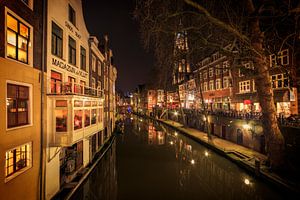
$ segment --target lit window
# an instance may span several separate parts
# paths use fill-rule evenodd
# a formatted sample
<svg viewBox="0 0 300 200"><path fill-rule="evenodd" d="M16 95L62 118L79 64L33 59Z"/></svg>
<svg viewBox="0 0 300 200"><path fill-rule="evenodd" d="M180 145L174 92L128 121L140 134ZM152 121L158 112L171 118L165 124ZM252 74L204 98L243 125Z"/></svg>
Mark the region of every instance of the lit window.
<svg viewBox="0 0 300 200"><path fill-rule="evenodd" d="M7 14L7 47L6 45L7 51L7 57L20 61L24 63L28 63L28 51L30 35L29 33L30 29L24 24L9 14Z"/></svg>
<svg viewBox="0 0 300 200"><path fill-rule="evenodd" d="M216 82L216 90L220 90L221 88L221 79L217 79Z"/></svg>
<svg viewBox="0 0 300 200"><path fill-rule="evenodd" d="M272 86L274 89L279 88L285 88L289 87L289 83L288 76L285 74L275 74L277 75L272 75L271 78L272 82Z"/></svg>
<svg viewBox="0 0 300 200"><path fill-rule="evenodd" d="M209 90L214 90L214 81L212 80L210 81L209 82Z"/></svg>
<svg viewBox="0 0 300 200"><path fill-rule="evenodd" d="M283 51L279 52L278 59L280 60L280 64L284 66L289 64L289 53L288 49L284 49L286 50L281 50Z"/></svg>
<svg viewBox="0 0 300 200"><path fill-rule="evenodd" d="M82 70L86 71L86 52L85 47L84 49L81 45L80 52L80 59L81 63L80 64Z"/></svg>
<svg viewBox="0 0 300 200"><path fill-rule="evenodd" d="M90 110L88 109L84 111L84 119L85 127L89 126L90 124Z"/></svg>
<svg viewBox="0 0 300 200"><path fill-rule="evenodd" d="M230 66L229 65L229 61L224 61L223 64L223 73L227 72Z"/></svg>
<svg viewBox="0 0 300 200"><path fill-rule="evenodd" d="M72 38L69 36L69 63L75 65L76 65L76 41Z"/></svg>
<svg viewBox="0 0 300 200"><path fill-rule="evenodd" d="M75 11L69 4L69 20L75 27L76 25L76 16Z"/></svg>
<svg viewBox="0 0 300 200"><path fill-rule="evenodd" d="M223 88L228 88L229 86L229 77L224 77L223 80Z"/></svg>
<svg viewBox="0 0 300 200"><path fill-rule="evenodd" d="M29 124L29 117L30 119L29 112L29 107L30 101L29 103L30 96L29 91L29 87L20 85L11 84L7 84L7 127L10 128Z"/></svg>
<svg viewBox="0 0 300 200"><path fill-rule="evenodd" d="M82 115L83 111L81 110L74 110L74 130L81 129L82 127Z"/></svg>
<svg viewBox="0 0 300 200"><path fill-rule="evenodd" d="M207 91L208 89L208 87L207 82L205 82L203 87L203 91Z"/></svg>
<svg viewBox="0 0 300 200"><path fill-rule="evenodd" d="M91 124L96 124L97 116L97 110L96 109L92 109L91 112L91 116L92 114L91 119Z"/></svg>
<svg viewBox="0 0 300 200"><path fill-rule="evenodd" d="M92 54L92 71L95 72L96 72L96 58L94 54Z"/></svg>
<svg viewBox="0 0 300 200"><path fill-rule="evenodd" d="M53 93L57 94L61 93L62 85L62 74L54 71L51 71L51 93Z"/></svg>
<svg viewBox="0 0 300 200"><path fill-rule="evenodd" d="M5 176L6 178L10 177L15 174L15 173L24 171L32 166L32 147L31 143L27 143L27 144L22 145L8 151L6 151L5 160Z"/></svg>
<svg viewBox="0 0 300 200"><path fill-rule="evenodd" d="M214 73L214 69L213 68L209 68L209 77L213 77Z"/></svg>
<svg viewBox="0 0 300 200"><path fill-rule="evenodd" d="M250 80L245 81L239 82L239 92L241 93L245 93L250 92L251 88L250 90Z"/></svg>
<svg viewBox="0 0 300 200"><path fill-rule="evenodd" d="M51 50L52 54L57 56L61 58L62 58L63 46L63 30L57 25L53 22L52 23L52 43Z"/></svg>
<svg viewBox="0 0 300 200"><path fill-rule="evenodd" d="M67 119L68 111L66 110L55 110L56 124L56 132L66 132L67 130Z"/></svg>

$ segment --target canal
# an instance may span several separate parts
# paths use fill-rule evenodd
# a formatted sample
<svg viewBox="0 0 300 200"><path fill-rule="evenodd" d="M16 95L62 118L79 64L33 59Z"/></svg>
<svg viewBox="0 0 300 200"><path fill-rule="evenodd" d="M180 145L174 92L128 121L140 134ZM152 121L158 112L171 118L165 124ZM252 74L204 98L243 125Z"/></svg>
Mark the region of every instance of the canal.
<svg viewBox="0 0 300 200"><path fill-rule="evenodd" d="M196 142L184 136L172 129L142 118L132 117L125 120L125 130L124 134L118 135L117 139L110 149L89 177L73 196L72 199L87 199L120 200L124 199L133 200L137 199L141 200L194 199L273 199L283 199L283 195L280 191L257 179L231 162Z"/></svg>

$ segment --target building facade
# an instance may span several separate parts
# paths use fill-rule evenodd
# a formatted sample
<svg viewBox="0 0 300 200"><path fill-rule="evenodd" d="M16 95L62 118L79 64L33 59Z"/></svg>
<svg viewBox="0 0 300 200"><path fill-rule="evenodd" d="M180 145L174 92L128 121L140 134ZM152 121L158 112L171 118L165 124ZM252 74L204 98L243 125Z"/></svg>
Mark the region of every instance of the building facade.
<svg viewBox="0 0 300 200"><path fill-rule="evenodd" d="M41 108L41 84L40 79L42 75L41 71L42 65L42 16L43 8L42 1L36 1L30 0L26 1L16 0L5 0L0 2L0 75L1 101L0 105L2 109L0 131L1 138L0 143L0 161L1 165L0 182L0 188L1 196L7 199L38 199L39 195L39 180L40 158ZM24 183L28 183L24 188Z"/></svg>

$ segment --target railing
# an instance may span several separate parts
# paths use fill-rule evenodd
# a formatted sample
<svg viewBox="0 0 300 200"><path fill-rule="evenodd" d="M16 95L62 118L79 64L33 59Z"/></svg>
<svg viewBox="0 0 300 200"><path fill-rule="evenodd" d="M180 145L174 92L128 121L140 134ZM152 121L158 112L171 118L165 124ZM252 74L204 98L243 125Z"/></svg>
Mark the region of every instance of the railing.
<svg viewBox="0 0 300 200"><path fill-rule="evenodd" d="M90 87L76 83L64 82L50 82L49 86L50 85L51 86L48 94L55 95L86 95L90 96L103 97L103 90Z"/></svg>

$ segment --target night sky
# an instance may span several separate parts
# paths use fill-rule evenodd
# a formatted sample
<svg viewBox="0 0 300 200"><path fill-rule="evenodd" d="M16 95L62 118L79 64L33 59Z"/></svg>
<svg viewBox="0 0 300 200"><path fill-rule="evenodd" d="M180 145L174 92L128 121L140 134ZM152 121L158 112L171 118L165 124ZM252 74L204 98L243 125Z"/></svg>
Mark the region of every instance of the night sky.
<svg viewBox="0 0 300 200"><path fill-rule="evenodd" d="M110 47L113 51L114 59L114 63L118 71L118 75L116 89L120 89L124 92L133 90L138 84L145 83L152 67L153 67L153 56L144 50L140 38L137 21L134 20L132 12L135 6L135 0L111 0L107 1L91 0L83 0L83 6L86 25L91 35L94 35L101 39L104 34L109 35Z"/></svg>

